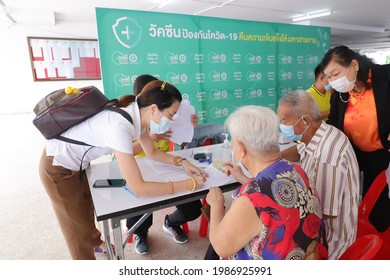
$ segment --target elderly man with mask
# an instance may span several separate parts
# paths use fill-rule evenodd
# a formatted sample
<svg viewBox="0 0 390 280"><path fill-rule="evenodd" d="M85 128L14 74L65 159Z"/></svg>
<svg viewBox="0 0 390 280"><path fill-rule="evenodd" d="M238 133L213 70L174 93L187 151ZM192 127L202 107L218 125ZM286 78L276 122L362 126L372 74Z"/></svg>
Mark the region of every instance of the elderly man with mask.
<svg viewBox="0 0 390 280"><path fill-rule="evenodd" d="M282 152L282 157L292 161L299 162L308 176L311 183L317 188L319 195L326 226L329 249L329 259L338 259L343 253L356 239L358 206L359 202L359 168L353 148L346 135L336 128L322 121L319 109L313 97L305 91L297 90L280 99L277 113L280 119L280 129L284 137L298 142L298 144Z"/></svg>

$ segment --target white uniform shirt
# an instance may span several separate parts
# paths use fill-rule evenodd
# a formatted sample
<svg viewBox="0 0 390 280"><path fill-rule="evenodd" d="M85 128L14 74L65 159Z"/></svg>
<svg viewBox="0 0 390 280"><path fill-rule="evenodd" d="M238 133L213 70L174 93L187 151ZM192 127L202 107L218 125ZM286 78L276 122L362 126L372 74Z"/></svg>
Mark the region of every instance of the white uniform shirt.
<svg viewBox="0 0 390 280"><path fill-rule="evenodd" d="M357 228L357 219L359 200L359 193L360 179L358 163L352 146L346 135L335 127L325 124L323 121L308 145L302 143L297 146L300 155L301 165L308 176L311 185L316 187L320 198L323 214L335 217L330 219L325 219L328 245L329 259L338 259L347 248L356 240Z"/></svg>
<svg viewBox="0 0 390 280"><path fill-rule="evenodd" d="M132 143L133 140L139 140L141 131L140 115L138 105L134 102L127 107L122 109L130 114L134 123L132 124L120 114L112 111L104 110L94 116L71 128L62 134L62 136L84 142L93 146L85 155L83 161L82 169L86 168L90 161L105 155L111 154L114 149L124 153L133 154ZM54 157L53 165L58 166L62 166L68 169L76 171L80 169L81 160L84 154L91 146L87 146L71 144L66 142L55 139L49 139L46 145L46 155Z"/></svg>

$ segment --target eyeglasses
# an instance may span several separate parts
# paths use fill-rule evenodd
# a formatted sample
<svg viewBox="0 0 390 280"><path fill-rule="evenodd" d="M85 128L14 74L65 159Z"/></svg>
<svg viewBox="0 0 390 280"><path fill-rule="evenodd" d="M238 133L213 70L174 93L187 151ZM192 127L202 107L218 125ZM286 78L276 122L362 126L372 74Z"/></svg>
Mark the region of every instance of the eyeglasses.
<svg viewBox="0 0 390 280"><path fill-rule="evenodd" d="M302 118L301 116L299 119L294 122L294 124L290 125L289 123L288 126L290 126L295 127L299 122ZM287 125L285 120L279 119L279 123L285 125Z"/></svg>
<svg viewBox="0 0 390 280"><path fill-rule="evenodd" d="M166 114L169 120L173 121L174 120L174 116L173 116L166 111L164 109L163 113L167 113Z"/></svg>

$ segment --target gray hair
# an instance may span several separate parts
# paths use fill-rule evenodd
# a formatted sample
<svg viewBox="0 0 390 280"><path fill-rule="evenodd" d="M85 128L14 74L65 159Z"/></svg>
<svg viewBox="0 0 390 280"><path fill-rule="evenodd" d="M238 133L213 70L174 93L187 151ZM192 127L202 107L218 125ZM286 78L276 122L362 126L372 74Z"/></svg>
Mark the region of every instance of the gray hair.
<svg viewBox="0 0 390 280"><path fill-rule="evenodd" d="M242 142L250 154L266 154L278 152L280 151L278 140L279 138L279 120L276 114L271 109L260 106L251 105L245 106L239 108L229 116L225 122L225 126L228 130L232 138L236 139Z"/></svg>
<svg viewBox="0 0 390 280"><path fill-rule="evenodd" d="M311 95L311 94L304 90L296 90L290 93L289 93L280 99L278 105L284 105L290 108L293 115L297 117L300 117L305 114L309 114L313 119L315 121L321 121L321 116L319 108L315 100Z"/></svg>

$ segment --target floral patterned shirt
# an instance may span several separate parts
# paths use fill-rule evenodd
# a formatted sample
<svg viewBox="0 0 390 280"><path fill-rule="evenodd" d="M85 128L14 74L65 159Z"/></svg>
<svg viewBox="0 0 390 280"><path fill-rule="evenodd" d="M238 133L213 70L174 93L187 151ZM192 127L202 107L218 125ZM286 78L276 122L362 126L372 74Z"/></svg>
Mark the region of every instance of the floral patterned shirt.
<svg viewBox="0 0 390 280"><path fill-rule="evenodd" d="M271 260L278 259L282 260L297 259L328 259L327 246L325 232L325 226L322 217L322 212L317 193L315 188L309 186L309 182L305 173L298 165L280 159L262 171L253 179L233 192L234 200L240 196L245 196L249 198L263 224L263 228L261 232L251 240L248 244L229 259L260 259Z"/></svg>

